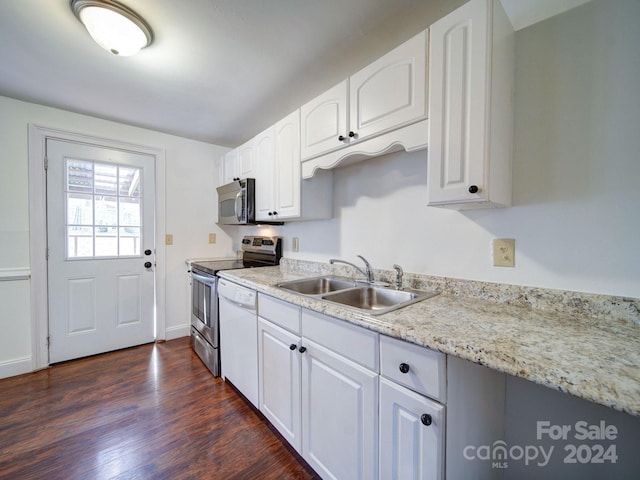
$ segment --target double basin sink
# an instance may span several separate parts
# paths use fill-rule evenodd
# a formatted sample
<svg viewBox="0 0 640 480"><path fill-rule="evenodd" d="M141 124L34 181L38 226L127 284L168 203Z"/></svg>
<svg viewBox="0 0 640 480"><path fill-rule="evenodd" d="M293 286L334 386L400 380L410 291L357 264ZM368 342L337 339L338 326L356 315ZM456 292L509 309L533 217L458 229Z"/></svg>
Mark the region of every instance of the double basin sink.
<svg viewBox="0 0 640 480"><path fill-rule="evenodd" d="M275 286L297 294L310 296L357 310L372 315L380 315L435 296L439 293L409 289L398 290L391 287L367 284L363 284L351 279L333 276L316 277L279 283Z"/></svg>

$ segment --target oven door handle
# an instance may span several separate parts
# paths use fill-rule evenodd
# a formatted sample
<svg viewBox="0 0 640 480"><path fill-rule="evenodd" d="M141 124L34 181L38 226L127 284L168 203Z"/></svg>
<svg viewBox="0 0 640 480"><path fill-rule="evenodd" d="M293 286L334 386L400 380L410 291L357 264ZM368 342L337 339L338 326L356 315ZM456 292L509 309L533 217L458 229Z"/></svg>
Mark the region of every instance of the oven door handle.
<svg viewBox="0 0 640 480"><path fill-rule="evenodd" d="M216 282L216 277L210 277L197 274L198 273L191 272L192 278L205 284L210 286L214 286Z"/></svg>

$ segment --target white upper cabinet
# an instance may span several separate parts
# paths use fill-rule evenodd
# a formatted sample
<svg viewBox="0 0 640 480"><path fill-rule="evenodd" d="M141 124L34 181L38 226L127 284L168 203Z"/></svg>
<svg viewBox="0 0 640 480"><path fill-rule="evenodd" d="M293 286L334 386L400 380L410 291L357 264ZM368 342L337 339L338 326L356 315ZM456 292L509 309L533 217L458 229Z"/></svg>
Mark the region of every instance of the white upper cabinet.
<svg viewBox="0 0 640 480"><path fill-rule="evenodd" d="M458 208L479 208L511 205L511 168L513 124L514 31L499 1L495 0L472 0L430 26L430 54L428 180L428 205Z"/></svg>
<svg viewBox="0 0 640 480"><path fill-rule="evenodd" d="M256 202L255 210L256 220L268 220L273 209L274 201L275 163L274 127L272 126L263 132L255 137L253 141L254 145L256 172L255 176L256 182L255 188Z"/></svg>
<svg viewBox="0 0 640 480"><path fill-rule="evenodd" d="M226 153L222 158L221 167L221 174L222 181L219 183L222 185L229 183L239 176L237 166L238 150L236 149Z"/></svg>
<svg viewBox="0 0 640 480"><path fill-rule="evenodd" d="M301 107L301 156L303 160L343 147L347 138L348 122L348 82L345 80Z"/></svg>
<svg viewBox="0 0 640 480"><path fill-rule="evenodd" d="M238 148L237 169L239 178L255 178L256 169L255 166L255 149L254 138Z"/></svg>
<svg viewBox="0 0 640 480"><path fill-rule="evenodd" d="M310 178L318 168L323 169L333 168L345 160L360 160L403 148L409 151L426 147L427 134L426 119L427 113L426 70L428 34L425 30L347 79L301 107L301 153L303 178ZM426 122L418 124L422 119Z"/></svg>
<svg viewBox="0 0 640 480"><path fill-rule="evenodd" d="M301 188L300 165L300 112L297 110L275 124L276 176L274 186L274 203L275 209L274 214L279 218L290 218L299 217L301 213Z"/></svg>
<svg viewBox="0 0 640 480"><path fill-rule="evenodd" d="M256 221L272 222L324 218L330 218L332 213L332 175L320 175L311 180L302 180L300 172L300 110L296 110L253 139L256 167Z"/></svg>
<svg viewBox="0 0 640 480"><path fill-rule="evenodd" d="M348 135L353 134L351 141L360 140L426 117L426 61L427 31L424 31L350 77L349 82L349 98L350 102L349 129Z"/></svg>

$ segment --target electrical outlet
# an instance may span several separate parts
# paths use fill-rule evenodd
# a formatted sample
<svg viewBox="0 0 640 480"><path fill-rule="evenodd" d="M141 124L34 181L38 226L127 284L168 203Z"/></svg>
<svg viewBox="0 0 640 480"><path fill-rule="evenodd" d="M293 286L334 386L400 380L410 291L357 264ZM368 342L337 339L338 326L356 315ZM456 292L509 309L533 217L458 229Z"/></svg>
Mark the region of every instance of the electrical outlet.
<svg viewBox="0 0 640 480"><path fill-rule="evenodd" d="M292 251L294 252L298 252L299 250L299 238L297 237L293 237L292 240Z"/></svg>
<svg viewBox="0 0 640 480"><path fill-rule="evenodd" d="M166 234L165 240L165 244L168 245L173 245L173 235L171 234Z"/></svg>
<svg viewBox="0 0 640 480"><path fill-rule="evenodd" d="M216 242L216 234L214 233L209 233L208 240L209 244L215 244Z"/></svg>
<svg viewBox="0 0 640 480"><path fill-rule="evenodd" d="M514 267L515 263L515 239L493 239L493 266Z"/></svg>

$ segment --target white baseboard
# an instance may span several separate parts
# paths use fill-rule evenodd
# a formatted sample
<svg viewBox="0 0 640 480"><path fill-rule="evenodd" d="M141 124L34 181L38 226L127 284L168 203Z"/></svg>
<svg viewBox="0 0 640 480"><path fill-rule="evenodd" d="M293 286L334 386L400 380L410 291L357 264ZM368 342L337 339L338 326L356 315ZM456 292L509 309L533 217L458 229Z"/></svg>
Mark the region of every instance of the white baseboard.
<svg viewBox="0 0 640 480"><path fill-rule="evenodd" d="M33 371L32 364L32 357L25 357L2 362L0 362L0 378L5 378L14 376L19 375Z"/></svg>
<svg viewBox="0 0 640 480"><path fill-rule="evenodd" d="M190 323L185 325L175 326L166 328L165 333L165 340L167 341L183 337L190 335Z"/></svg>

